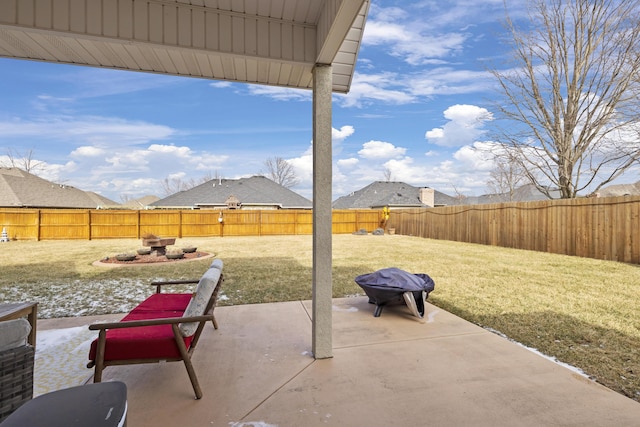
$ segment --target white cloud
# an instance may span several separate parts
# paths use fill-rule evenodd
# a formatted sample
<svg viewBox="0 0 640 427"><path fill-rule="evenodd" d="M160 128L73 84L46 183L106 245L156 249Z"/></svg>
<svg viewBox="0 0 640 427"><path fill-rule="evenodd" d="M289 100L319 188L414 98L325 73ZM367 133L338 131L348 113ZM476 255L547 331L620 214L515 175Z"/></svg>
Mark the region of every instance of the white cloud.
<svg viewBox="0 0 640 427"><path fill-rule="evenodd" d="M413 32L413 34L404 32L401 39L395 40L390 40L393 42L390 53L395 56L403 58L404 61L411 65L423 65L435 63L441 63L443 58L461 51L467 36L461 33L449 33L440 35L432 36L421 35ZM371 27L378 31L382 32L388 29L390 25L384 25L383 28L375 28L381 24L375 22L366 26L365 33Z"/></svg>
<svg viewBox="0 0 640 427"><path fill-rule="evenodd" d="M148 166L149 164L148 157L144 151L138 150L130 152L114 152L104 159L105 163L94 168L93 173L96 174L100 173L107 174L124 173L143 172L147 172L150 170Z"/></svg>
<svg viewBox="0 0 640 427"><path fill-rule="evenodd" d="M210 172L219 168L221 168L229 161L230 157L229 155L221 154L216 154L205 152L201 152L196 154L191 158L191 162L194 166L194 169L199 171Z"/></svg>
<svg viewBox="0 0 640 427"><path fill-rule="evenodd" d="M332 128L332 139L334 142L338 141L342 141L353 134L355 131L354 127L349 125L345 125L340 128L341 129Z"/></svg>
<svg viewBox="0 0 640 427"><path fill-rule="evenodd" d="M167 175L167 179L171 180L182 179L186 177L186 173L183 171L179 171L181 172L171 173Z"/></svg>
<svg viewBox="0 0 640 427"><path fill-rule="evenodd" d="M286 159L289 164L293 167L296 176L299 180L299 184L293 189L306 197L311 197L311 189L313 182L313 147L311 143L307 149L300 156L292 158ZM355 133L355 127L348 125L343 125L340 129L332 128L332 145L334 157L341 152L341 146L343 141ZM340 172L334 168L334 180L340 180Z"/></svg>
<svg viewBox="0 0 640 427"><path fill-rule="evenodd" d="M285 87L270 86L253 84L247 86L248 92L253 95L266 96L272 99L280 101L289 101L293 100L302 101L312 101L312 92L309 90L297 89Z"/></svg>
<svg viewBox="0 0 640 427"><path fill-rule="evenodd" d="M442 128L433 128L425 133L425 137L429 143L446 147L456 147L473 144L480 137L485 133L484 126L486 122L493 120L491 113L487 110L483 108L471 105L464 105L458 104L447 108L444 112L444 116L448 121Z"/></svg>
<svg viewBox="0 0 640 427"><path fill-rule="evenodd" d="M380 101L391 104L399 105L413 102L417 99L409 92L399 76L395 73L366 74L355 72L348 94L333 93L334 102L343 107L359 107ZM308 90L272 86L254 85L247 85L248 94L267 97L279 101L304 101L311 102L313 97L312 91Z"/></svg>
<svg viewBox="0 0 640 427"><path fill-rule="evenodd" d="M490 154L489 145L488 143L476 142L472 146L467 145L462 147L454 153L453 158L457 160L463 168L480 172L492 171L495 168L494 157Z"/></svg>
<svg viewBox="0 0 640 427"><path fill-rule="evenodd" d="M360 162L357 158L349 158L347 159L341 159L337 161L337 165L341 168L351 168L355 166Z"/></svg>
<svg viewBox="0 0 640 427"><path fill-rule="evenodd" d="M152 153L158 153L164 155L168 155L180 157L189 157L192 153L190 148L185 146L166 145L158 144L152 144L148 147L148 151Z"/></svg>
<svg viewBox="0 0 640 427"><path fill-rule="evenodd" d="M124 196L135 198L151 194L158 195L162 179L150 177L132 179L121 177L115 177L111 179L100 181L97 185L100 193L117 194ZM119 201L117 200L112 198L112 200Z"/></svg>
<svg viewBox="0 0 640 427"><path fill-rule="evenodd" d="M426 97L430 98L438 95L455 95L484 92L490 88L494 83L492 76L484 71L474 71L462 69L453 69L449 67L441 67L421 72L408 72L400 74L390 72L365 74L357 71L354 76L349 94L334 94L335 101L343 108L360 108L373 104L403 105L415 103Z"/></svg>
<svg viewBox="0 0 640 427"><path fill-rule="evenodd" d="M429 63L434 59L445 58L461 50L468 35L463 32L446 31L442 32L428 25L423 25L411 20L407 13L398 13L396 9L378 9L374 8L365 28L363 39L363 46L371 45L376 46L384 45L388 47L387 51L392 55L400 58L409 64L416 65Z"/></svg>
<svg viewBox="0 0 640 427"><path fill-rule="evenodd" d="M427 139L431 140L444 138L445 134L444 133L444 129L440 128L434 128L431 130L426 132L425 135Z"/></svg>
<svg viewBox="0 0 640 427"><path fill-rule="evenodd" d="M138 121L128 120L115 117L89 116L82 116L74 117L55 115L45 115L33 120L22 120L0 121L0 131L1 139L39 137L46 135L49 140L59 142L64 145L75 144L89 145L99 148L126 146L144 144L156 139L165 139L175 134L175 130L167 126Z"/></svg>
<svg viewBox="0 0 640 427"><path fill-rule="evenodd" d="M373 140L363 144L363 148L357 153L362 157L368 159L384 159L396 157L404 155L407 148L397 147L392 144L388 142L380 141L373 141Z"/></svg>
<svg viewBox="0 0 640 427"><path fill-rule="evenodd" d="M232 86L232 82L228 81L218 81L210 83L209 82L209 86L215 88L227 88Z"/></svg>
<svg viewBox="0 0 640 427"><path fill-rule="evenodd" d="M412 34L408 33L406 28L402 25L386 21L381 21L369 20L365 28L365 32L363 36L363 44L369 44L374 45L385 44L395 42L406 42L415 38Z"/></svg>
<svg viewBox="0 0 640 427"><path fill-rule="evenodd" d="M416 97L409 93L401 78L397 74L393 73L366 74L355 72L349 93L336 95L335 98L340 105L344 107L360 107L374 102L381 102L395 105L408 104L416 101Z"/></svg>
<svg viewBox="0 0 640 427"><path fill-rule="evenodd" d="M415 97L429 97L439 95L454 95L483 92L491 88L495 81L489 72L483 71L475 71L463 69L454 69L450 67L439 67L429 69L425 71L407 76L404 82L408 92Z"/></svg>
<svg viewBox="0 0 640 427"><path fill-rule="evenodd" d="M63 182L81 189L97 191L118 202L119 196L138 197L149 194L157 195L165 178L197 179L206 174L223 167L230 156L193 150L186 146L151 144L147 147L130 149L116 147L108 150L83 145L69 154L75 160L62 164L45 163L39 174L42 178L56 182Z"/></svg>
<svg viewBox="0 0 640 427"><path fill-rule="evenodd" d="M68 103L73 101L73 98L67 97L56 97L49 95L37 95L36 99L43 102L44 103Z"/></svg>
<svg viewBox="0 0 640 427"><path fill-rule="evenodd" d="M414 185L425 185L425 182L428 182L430 178L428 168L423 165L414 165L414 160L410 157L404 157L400 159L393 159L384 163L384 167L390 171L391 173L392 180L404 182Z"/></svg>
<svg viewBox="0 0 640 427"><path fill-rule="evenodd" d="M106 151L101 148L92 146L81 146L76 149L72 151L70 155L73 157L94 157L103 155Z"/></svg>
<svg viewBox="0 0 640 427"><path fill-rule="evenodd" d="M313 157L310 151L308 149L305 153L300 156L295 158L287 159L289 163L294 169L296 177L300 180L298 185L301 189L305 187L308 189L312 186L313 180Z"/></svg>
<svg viewBox="0 0 640 427"><path fill-rule="evenodd" d="M449 120L462 124L469 127L477 127L483 121L492 120L492 116L486 109L472 105L456 104L444 111L444 117Z"/></svg>

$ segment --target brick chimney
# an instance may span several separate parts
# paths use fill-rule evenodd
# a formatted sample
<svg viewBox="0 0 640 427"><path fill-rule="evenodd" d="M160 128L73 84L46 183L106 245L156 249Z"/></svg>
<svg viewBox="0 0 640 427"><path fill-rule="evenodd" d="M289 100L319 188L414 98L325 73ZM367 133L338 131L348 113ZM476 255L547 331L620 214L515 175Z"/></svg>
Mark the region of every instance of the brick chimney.
<svg viewBox="0 0 640 427"><path fill-rule="evenodd" d="M424 187L419 189L419 198L420 202L427 206L432 207L434 207L435 203L435 194L434 189L428 187Z"/></svg>

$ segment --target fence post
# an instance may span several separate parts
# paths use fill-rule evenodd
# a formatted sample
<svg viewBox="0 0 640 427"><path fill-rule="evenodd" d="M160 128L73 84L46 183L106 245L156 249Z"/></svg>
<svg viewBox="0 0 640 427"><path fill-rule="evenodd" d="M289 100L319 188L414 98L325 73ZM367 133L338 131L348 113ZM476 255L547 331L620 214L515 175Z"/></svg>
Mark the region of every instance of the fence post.
<svg viewBox="0 0 640 427"><path fill-rule="evenodd" d="M92 240L92 219L91 210L87 210L87 220L88 226L87 228L88 240Z"/></svg>
<svg viewBox="0 0 640 427"><path fill-rule="evenodd" d="M37 241L40 241L41 237L41 211L42 210L38 209L37 214L37 225L36 223L37 229L37 233L36 237Z"/></svg>

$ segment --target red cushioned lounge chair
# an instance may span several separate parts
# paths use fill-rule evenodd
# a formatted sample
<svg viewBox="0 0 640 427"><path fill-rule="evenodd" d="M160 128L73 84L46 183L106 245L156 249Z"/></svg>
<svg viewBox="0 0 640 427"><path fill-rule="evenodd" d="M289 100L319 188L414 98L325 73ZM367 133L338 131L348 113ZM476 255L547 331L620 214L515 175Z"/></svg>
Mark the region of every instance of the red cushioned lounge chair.
<svg viewBox="0 0 640 427"><path fill-rule="evenodd" d="M137 306L119 322L92 324L88 329L99 331L98 338L92 342L90 350L88 368L95 367L94 383L101 382L103 368L113 365L152 363L163 361L183 361L186 368L197 399L201 398L202 394L191 359L205 324L211 320L216 330L218 326L213 314L218 294L223 281L222 260L215 260L200 280L154 282L157 288L155 293ZM179 294L161 293L162 286L198 282L195 294Z"/></svg>

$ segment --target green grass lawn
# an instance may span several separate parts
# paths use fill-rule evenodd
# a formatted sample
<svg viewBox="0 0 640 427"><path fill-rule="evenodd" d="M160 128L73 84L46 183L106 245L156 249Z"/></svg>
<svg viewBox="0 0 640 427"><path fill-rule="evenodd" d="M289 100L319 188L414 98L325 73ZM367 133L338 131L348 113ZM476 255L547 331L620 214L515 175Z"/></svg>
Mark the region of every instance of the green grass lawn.
<svg viewBox="0 0 640 427"><path fill-rule="evenodd" d="M401 236L374 236L334 235L333 240L333 296L338 297L364 294L353 280L357 275L393 266L415 273L427 273L435 280L436 288L429 298L429 302L479 325L501 332L512 339L581 369L601 383L640 402L640 267L635 265L519 250ZM126 312L150 293L149 281L165 279L198 278L209 265L211 260L138 267L110 268L92 266L94 261L123 252L131 252L140 247L140 240L121 240L73 241L18 241L0 244L0 300L8 302L34 300L39 302L40 318ZM225 262L225 281L220 306L307 299L311 299L312 236L275 236L270 237L228 237L178 239L176 247L192 245L203 251L214 253Z"/></svg>

